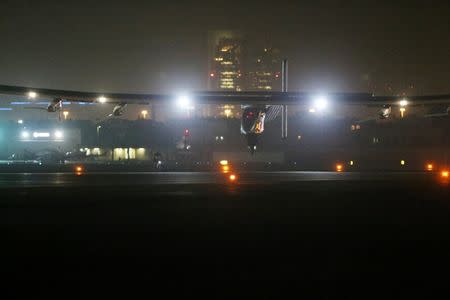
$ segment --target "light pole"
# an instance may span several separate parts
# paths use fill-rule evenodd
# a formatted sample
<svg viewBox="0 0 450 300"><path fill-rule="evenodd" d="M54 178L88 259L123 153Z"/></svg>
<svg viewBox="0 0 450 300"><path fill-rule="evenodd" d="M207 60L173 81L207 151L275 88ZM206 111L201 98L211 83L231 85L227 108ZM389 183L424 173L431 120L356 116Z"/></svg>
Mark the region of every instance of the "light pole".
<svg viewBox="0 0 450 300"><path fill-rule="evenodd" d="M102 127L101 125L98 125L96 129L97 129L97 143L99 143L99 132Z"/></svg>

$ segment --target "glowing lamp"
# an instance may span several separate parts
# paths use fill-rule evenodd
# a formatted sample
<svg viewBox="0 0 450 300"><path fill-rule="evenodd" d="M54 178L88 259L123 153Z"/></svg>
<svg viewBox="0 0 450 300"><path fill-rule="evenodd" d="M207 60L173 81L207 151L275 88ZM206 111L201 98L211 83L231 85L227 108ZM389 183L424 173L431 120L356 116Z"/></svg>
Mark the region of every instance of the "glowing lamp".
<svg viewBox="0 0 450 300"><path fill-rule="evenodd" d="M404 107L408 105L408 101L405 99L404 99L399 102L399 103L401 107Z"/></svg>
<svg viewBox="0 0 450 300"><path fill-rule="evenodd" d="M33 91L29 91L31 92L28 92L28 98L33 99L35 99L37 97L37 93Z"/></svg>

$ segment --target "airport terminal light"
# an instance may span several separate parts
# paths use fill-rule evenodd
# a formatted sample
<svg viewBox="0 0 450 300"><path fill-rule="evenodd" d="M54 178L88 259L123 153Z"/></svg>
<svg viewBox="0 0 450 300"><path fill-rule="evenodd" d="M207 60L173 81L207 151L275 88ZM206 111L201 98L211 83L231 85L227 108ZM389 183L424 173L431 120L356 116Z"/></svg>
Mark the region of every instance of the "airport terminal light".
<svg viewBox="0 0 450 300"><path fill-rule="evenodd" d="M21 133L21 137L25 139L29 138L30 135L28 131L24 131Z"/></svg>
<svg viewBox="0 0 450 300"><path fill-rule="evenodd" d="M21 119L20 119L16 122L19 124L23 124L23 120Z"/></svg>
<svg viewBox="0 0 450 300"><path fill-rule="evenodd" d="M28 98L33 99L35 99L37 97L37 93L33 91L29 91L31 92L28 92Z"/></svg>
<svg viewBox="0 0 450 300"><path fill-rule="evenodd" d="M142 110L141 113L143 119L146 119L148 115L148 111L146 110Z"/></svg>
<svg viewBox="0 0 450 300"><path fill-rule="evenodd" d="M36 138L46 138L50 137L50 133L48 132L33 132L33 137Z"/></svg>

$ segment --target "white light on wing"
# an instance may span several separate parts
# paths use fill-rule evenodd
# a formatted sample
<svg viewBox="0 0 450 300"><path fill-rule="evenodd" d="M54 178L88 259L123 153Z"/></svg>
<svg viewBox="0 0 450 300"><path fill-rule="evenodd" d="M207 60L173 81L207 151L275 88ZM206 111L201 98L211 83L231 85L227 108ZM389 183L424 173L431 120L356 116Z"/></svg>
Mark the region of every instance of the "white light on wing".
<svg viewBox="0 0 450 300"><path fill-rule="evenodd" d="M103 96L101 96L97 98L98 102L103 103L107 102L107 98Z"/></svg>
<svg viewBox="0 0 450 300"><path fill-rule="evenodd" d="M192 104L191 98L187 95L186 94L182 94L178 96L176 102L177 106L181 109L192 109L194 108Z"/></svg>
<svg viewBox="0 0 450 300"><path fill-rule="evenodd" d="M62 139L63 137L63 132L58 130L56 131L55 131L54 135L56 139Z"/></svg>
<svg viewBox="0 0 450 300"><path fill-rule="evenodd" d="M322 110L326 109L328 105L328 101L327 97L322 95L317 97L314 102L314 107L318 110Z"/></svg>
<svg viewBox="0 0 450 300"><path fill-rule="evenodd" d="M31 92L28 92L28 98L33 99L35 99L37 97L37 93L33 91L29 91Z"/></svg>

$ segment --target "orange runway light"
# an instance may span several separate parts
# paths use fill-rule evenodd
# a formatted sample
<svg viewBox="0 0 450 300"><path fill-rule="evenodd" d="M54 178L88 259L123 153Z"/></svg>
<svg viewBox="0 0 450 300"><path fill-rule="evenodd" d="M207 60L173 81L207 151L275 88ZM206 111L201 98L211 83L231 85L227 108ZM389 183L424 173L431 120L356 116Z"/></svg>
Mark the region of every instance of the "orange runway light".
<svg viewBox="0 0 450 300"><path fill-rule="evenodd" d="M449 178L449 172L448 170L445 170L441 171L441 176L442 178L447 179Z"/></svg>
<svg viewBox="0 0 450 300"><path fill-rule="evenodd" d="M426 165L426 170L429 171L433 171L434 167L433 164L430 163Z"/></svg>
<svg viewBox="0 0 450 300"><path fill-rule="evenodd" d="M222 165L222 171L224 172L228 172L229 170L229 166L228 165L224 165L223 167Z"/></svg>
<svg viewBox="0 0 450 300"><path fill-rule="evenodd" d="M83 171L84 173L84 169L83 166L82 166L79 165L75 167L75 171L79 176Z"/></svg>
<svg viewBox="0 0 450 300"><path fill-rule="evenodd" d="M342 172L343 170L343 165L341 164L337 164L336 167L336 171L338 172Z"/></svg>
<svg viewBox="0 0 450 300"><path fill-rule="evenodd" d="M232 182L236 181L237 177L235 174L231 174L229 177L229 180Z"/></svg>

